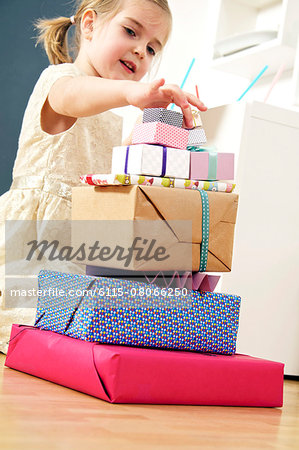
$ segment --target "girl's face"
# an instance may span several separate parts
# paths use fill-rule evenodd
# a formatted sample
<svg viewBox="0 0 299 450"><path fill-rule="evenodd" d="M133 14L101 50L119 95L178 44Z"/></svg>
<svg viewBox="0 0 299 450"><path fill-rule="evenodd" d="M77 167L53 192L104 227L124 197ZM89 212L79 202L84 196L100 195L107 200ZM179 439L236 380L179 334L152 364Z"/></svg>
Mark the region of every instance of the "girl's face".
<svg viewBox="0 0 299 450"><path fill-rule="evenodd" d="M169 19L166 13L157 5L147 0L124 0L123 9L110 20L101 25L100 19L94 15L95 21L91 24L89 24L90 32L83 33L83 40L79 55L82 63L82 56L84 61L84 71L88 74L110 79L121 80L131 80L138 81L148 72L156 54L161 50L167 38L169 27Z"/></svg>

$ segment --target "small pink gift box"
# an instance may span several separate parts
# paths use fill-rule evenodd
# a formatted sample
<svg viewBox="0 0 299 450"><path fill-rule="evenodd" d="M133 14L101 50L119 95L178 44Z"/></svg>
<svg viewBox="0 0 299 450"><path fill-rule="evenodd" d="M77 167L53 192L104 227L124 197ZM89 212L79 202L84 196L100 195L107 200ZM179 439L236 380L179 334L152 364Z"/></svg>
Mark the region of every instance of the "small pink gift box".
<svg viewBox="0 0 299 450"><path fill-rule="evenodd" d="M175 148L186 149L188 143L189 131L185 129L176 127L171 125L159 122L150 122L136 125L134 128L132 139L132 144L157 144Z"/></svg>
<svg viewBox="0 0 299 450"><path fill-rule="evenodd" d="M234 180L234 153L222 153L206 151L200 151L198 152L191 152L190 157L190 179L199 180L206 180L210 181L219 180Z"/></svg>

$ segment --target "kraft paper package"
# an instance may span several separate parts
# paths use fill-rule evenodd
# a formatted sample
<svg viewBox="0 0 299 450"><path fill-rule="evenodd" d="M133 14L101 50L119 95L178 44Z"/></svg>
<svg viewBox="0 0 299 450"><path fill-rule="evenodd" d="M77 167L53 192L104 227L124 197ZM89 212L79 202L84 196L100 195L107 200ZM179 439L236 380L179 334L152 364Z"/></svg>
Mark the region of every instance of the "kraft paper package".
<svg viewBox="0 0 299 450"><path fill-rule="evenodd" d="M138 243L148 241L164 248L164 257L151 259L147 261L132 258L129 265L124 266L124 262L107 257L107 260L82 258L82 264L132 270L178 270L184 270L198 272L227 272L231 270L235 227L238 203L238 195L233 193L228 194L220 192L173 189L166 189L162 187L135 185L127 186L109 186L101 187L85 186L73 188L72 199L72 246L78 249L83 242L86 248L93 245L96 240L102 248L108 242L111 248L119 247L130 248L135 239L139 239Z"/></svg>

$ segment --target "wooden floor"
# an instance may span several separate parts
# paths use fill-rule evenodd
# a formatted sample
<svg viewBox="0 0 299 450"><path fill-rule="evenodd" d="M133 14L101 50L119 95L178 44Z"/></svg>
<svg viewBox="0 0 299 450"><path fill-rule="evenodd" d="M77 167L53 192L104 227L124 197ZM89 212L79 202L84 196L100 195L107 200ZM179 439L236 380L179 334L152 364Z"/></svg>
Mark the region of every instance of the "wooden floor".
<svg viewBox="0 0 299 450"><path fill-rule="evenodd" d="M100 400L31 376L4 367L4 355L0 354L0 450L11 449L81 449L85 450L94 449L181 449L216 448L239 449L299 449L299 381L285 381L284 398L284 407L280 409L225 407L174 406L138 405L112 405Z"/></svg>

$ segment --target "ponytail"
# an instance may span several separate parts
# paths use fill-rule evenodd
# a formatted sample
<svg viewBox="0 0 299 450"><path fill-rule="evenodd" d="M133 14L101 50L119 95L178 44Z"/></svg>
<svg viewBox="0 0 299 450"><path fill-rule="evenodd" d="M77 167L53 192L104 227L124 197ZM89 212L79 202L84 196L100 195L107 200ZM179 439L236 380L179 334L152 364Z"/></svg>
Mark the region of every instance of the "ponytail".
<svg viewBox="0 0 299 450"><path fill-rule="evenodd" d="M73 62L69 52L67 38L67 33L72 24L75 23L76 27L75 36L75 46L78 50L80 46L80 25L83 14L88 9L94 10L101 19L103 23L109 20L118 13L121 9L123 2L122 0L77 0L77 10L75 15L70 18L62 17L51 19L40 19L35 23L35 27L38 31L37 44L42 43L47 54L49 60L51 64L56 64L69 63ZM159 6L167 13L169 20L169 26L167 40L171 29L171 14L167 0L148 0L151 2Z"/></svg>
<svg viewBox="0 0 299 450"><path fill-rule="evenodd" d="M35 27L38 31L37 44L42 43L51 64L71 63L72 59L69 54L68 47L67 37L67 33L72 24L71 18L61 17L51 19L40 19L35 23Z"/></svg>

